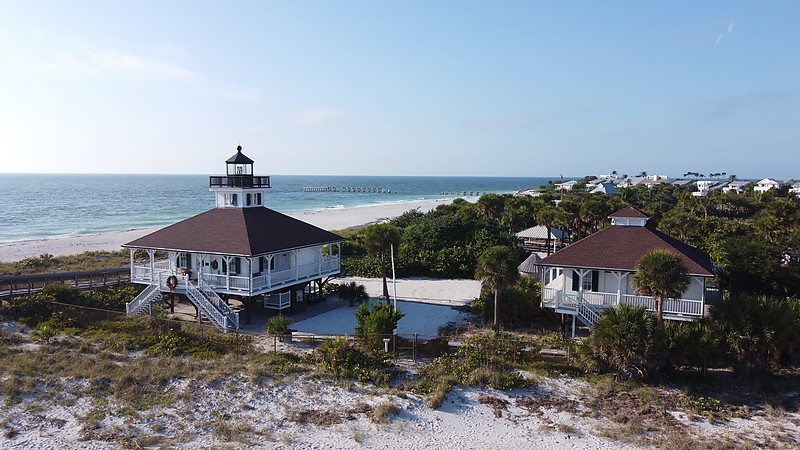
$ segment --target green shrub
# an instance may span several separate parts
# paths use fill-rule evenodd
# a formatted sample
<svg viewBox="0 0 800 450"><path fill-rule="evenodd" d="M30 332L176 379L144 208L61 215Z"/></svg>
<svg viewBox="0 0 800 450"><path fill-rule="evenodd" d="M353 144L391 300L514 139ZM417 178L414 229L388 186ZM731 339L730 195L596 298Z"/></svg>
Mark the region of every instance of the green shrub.
<svg viewBox="0 0 800 450"><path fill-rule="evenodd" d="M618 378L625 379L646 377L664 366L666 359L663 326L654 316L641 307L635 307L625 304L606 309L601 315L593 327L590 338L592 352L599 362L617 373Z"/></svg>
<svg viewBox="0 0 800 450"><path fill-rule="evenodd" d="M39 323L49 319L53 312L53 308L52 304L44 300L39 295L29 295L15 298L9 302L9 306L1 311L5 315L12 319L17 320L31 327L35 326Z"/></svg>
<svg viewBox="0 0 800 450"><path fill-rule="evenodd" d="M344 300L349 301L349 306L353 307L356 302L361 303L369 300L369 296L364 285L351 281L352 282L345 283L339 286L336 292L341 299Z"/></svg>
<svg viewBox="0 0 800 450"><path fill-rule="evenodd" d="M266 326L266 330L270 335L275 336L283 336L288 334L289 326L291 322L291 318L279 314L269 319Z"/></svg>
<svg viewBox="0 0 800 450"><path fill-rule="evenodd" d="M424 368L420 377L413 390L419 393L432 395L428 400L430 407L437 407L446 396L453 384L473 385L486 385L496 389L509 389L532 385L534 381L524 378L516 369L530 360L524 350L530 344L508 333L499 333L489 335L482 335L469 338L455 353L438 357L430 364Z"/></svg>
<svg viewBox="0 0 800 450"><path fill-rule="evenodd" d="M389 380L389 370L392 366L385 353L377 352L371 356L351 346L346 338L325 341L315 353L314 358L323 373L342 379L352 378L364 382L369 382L383 386L387 385Z"/></svg>
<svg viewBox="0 0 800 450"><path fill-rule="evenodd" d="M399 310L394 311L391 305L387 303L377 301L372 303L371 308L362 303L355 312L355 316L358 324L355 330L355 335L360 346L367 351L381 351L384 347L383 339L392 335L397 327L399 321L404 315Z"/></svg>

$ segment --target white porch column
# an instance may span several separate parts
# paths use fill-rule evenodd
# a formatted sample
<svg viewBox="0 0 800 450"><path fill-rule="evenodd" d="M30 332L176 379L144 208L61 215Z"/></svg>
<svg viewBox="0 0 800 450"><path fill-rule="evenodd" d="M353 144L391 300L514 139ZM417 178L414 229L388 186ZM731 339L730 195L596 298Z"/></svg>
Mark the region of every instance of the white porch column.
<svg viewBox="0 0 800 450"><path fill-rule="evenodd" d="M583 302L583 290L584 292L583 283L584 279L587 274L591 276L591 270L585 269L578 269L577 272L579 276L579 280L578 287L579 287L578 294L578 298L579 302Z"/></svg>
<svg viewBox="0 0 800 450"><path fill-rule="evenodd" d="M202 254L197 254L198 261L197 276L198 280L202 279L203 271L206 259L206 255Z"/></svg>
<svg viewBox="0 0 800 450"><path fill-rule="evenodd" d="M559 307L563 299L566 288L566 269L564 268L556 268L556 273L558 277L558 270L561 270L561 275L562 279L561 288L559 292L559 294L557 298L556 307Z"/></svg>
<svg viewBox="0 0 800 450"><path fill-rule="evenodd" d="M229 256L225 256L223 257L226 263L226 289L230 290L230 280L231 262L233 258Z"/></svg>
<svg viewBox="0 0 800 450"><path fill-rule="evenodd" d="M250 296L252 296L253 288L253 263L254 259L251 257L247 259L249 267L249 273L248 290L250 294Z"/></svg>
<svg viewBox="0 0 800 450"><path fill-rule="evenodd" d="M318 249L319 249L318 260L318 275L321 275L322 270L323 250L323 246L319 246Z"/></svg>
<svg viewBox="0 0 800 450"><path fill-rule="evenodd" d="M271 288L271 272L272 262L274 257L275 256L271 254L267 256L267 284L268 288Z"/></svg>
<svg viewBox="0 0 800 450"><path fill-rule="evenodd" d="M134 272L134 263L135 265L134 256L135 251L132 247L130 250L130 265L131 281L133 280Z"/></svg>
<svg viewBox="0 0 800 450"><path fill-rule="evenodd" d="M706 279L704 278L693 278L696 280L701 284L701 302L700 315L701 317L705 317L705 311L706 289Z"/></svg>
<svg viewBox="0 0 800 450"><path fill-rule="evenodd" d="M154 281L155 277L154 276L154 268L155 270L154 263L154 256L155 250L151 249L147 250L149 256L150 264L150 281Z"/></svg>
<svg viewBox="0 0 800 450"><path fill-rule="evenodd" d="M627 272L626 272L615 271L611 272L617 280L618 284L617 295L617 305L621 305L621 290L622 280L626 278L628 274Z"/></svg>
<svg viewBox="0 0 800 450"><path fill-rule="evenodd" d="M296 282L299 278L299 269L298 258L299 250L293 250L294 263L295 273L295 280Z"/></svg>

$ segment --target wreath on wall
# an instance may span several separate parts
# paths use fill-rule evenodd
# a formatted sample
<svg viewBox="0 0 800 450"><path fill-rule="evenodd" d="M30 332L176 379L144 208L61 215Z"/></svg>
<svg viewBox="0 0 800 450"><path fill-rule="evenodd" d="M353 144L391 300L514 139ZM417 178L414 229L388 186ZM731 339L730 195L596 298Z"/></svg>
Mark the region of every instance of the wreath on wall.
<svg viewBox="0 0 800 450"><path fill-rule="evenodd" d="M218 262L217 260L213 260L211 263L211 267L214 271L215 270L218 268Z"/></svg>

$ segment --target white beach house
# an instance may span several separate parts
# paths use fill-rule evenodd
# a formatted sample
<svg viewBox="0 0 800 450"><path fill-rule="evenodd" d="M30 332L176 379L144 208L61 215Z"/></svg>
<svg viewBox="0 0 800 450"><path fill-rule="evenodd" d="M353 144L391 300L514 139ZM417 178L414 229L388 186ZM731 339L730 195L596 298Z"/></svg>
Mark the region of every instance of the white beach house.
<svg viewBox="0 0 800 450"><path fill-rule="evenodd" d="M295 311L302 310L306 302L318 295L324 278L339 275L342 237L265 207L270 181L269 176L254 176L253 161L242 153L240 145L235 155L226 161L226 176L210 176L208 189L216 196L215 208L127 243L123 247L130 249L131 282L149 285L127 307L128 314L148 312L153 303L160 301L166 291L184 295L196 308L198 322L204 317L223 330L239 327L239 316L228 305L228 299L241 300L248 314L257 303L267 309Z"/></svg>
<svg viewBox="0 0 800 450"><path fill-rule="evenodd" d="M654 249L663 249L677 254L687 267L691 282L681 299L665 299L663 307L664 318L674 320L692 320L706 315L707 281L714 277L710 255L647 226L648 216L634 208L628 207L611 215L611 226L586 237L541 260L538 264L543 270L542 306L572 317L573 323L578 320L591 327L604 309L624 303L643 307L654 312L656 306L653 298L636 294L631 281L642 256Z"/></svg>

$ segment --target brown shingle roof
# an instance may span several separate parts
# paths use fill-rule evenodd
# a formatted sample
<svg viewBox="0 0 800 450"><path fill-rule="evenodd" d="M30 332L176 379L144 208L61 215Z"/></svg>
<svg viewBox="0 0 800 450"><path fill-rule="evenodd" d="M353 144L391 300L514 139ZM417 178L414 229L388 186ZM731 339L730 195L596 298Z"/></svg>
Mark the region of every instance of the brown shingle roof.
<svg viewBox="0 0 800 450"><path fill-rule="evenodd" d="M343 241L342 237L302 221L264 207L253 208L216 208L164 228L125 244L123 247L144 248L246 256L260 255L297 248Z"/></svg>
<svg viewBox="0 0 800 450"><path fill-rule="evenodd" d="M633 218L649 218L646 215L634 207L629 206L622 209L610 215L609 217L614 218L618 217Z"/></svg>
<svg viewBox="0 0 800 450"><path fill-rule="evenodd" d="M565 267L572 267L614 270L635 271L639 260L648 252L655 249L664 249L679 255L688 269L688 274L702 276L713 276L711 257L708 254L649 227L629 226L610 226L572 244L542 260L539 265Z"/></svg>

